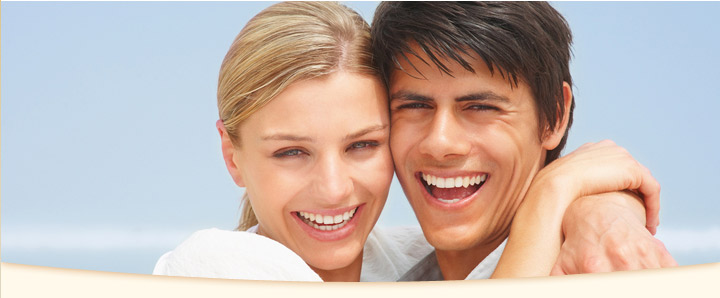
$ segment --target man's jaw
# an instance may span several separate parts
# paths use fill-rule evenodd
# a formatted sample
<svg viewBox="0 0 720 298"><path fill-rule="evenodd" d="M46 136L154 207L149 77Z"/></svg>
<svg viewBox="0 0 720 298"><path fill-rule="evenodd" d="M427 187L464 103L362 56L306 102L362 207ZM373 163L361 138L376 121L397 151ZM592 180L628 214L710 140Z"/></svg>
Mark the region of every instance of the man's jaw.
<svg viewBox="0 0 720 298"><path fill-rule="evenodd" d="M461 175L434 175L429 173L417 172L416 177L425 189L427 196L431 197L435 202L439 202L441 206L446 204L449 208L452 205L462 205L476 194L486 182L489 177L487 173L476 173Z"/></svg>

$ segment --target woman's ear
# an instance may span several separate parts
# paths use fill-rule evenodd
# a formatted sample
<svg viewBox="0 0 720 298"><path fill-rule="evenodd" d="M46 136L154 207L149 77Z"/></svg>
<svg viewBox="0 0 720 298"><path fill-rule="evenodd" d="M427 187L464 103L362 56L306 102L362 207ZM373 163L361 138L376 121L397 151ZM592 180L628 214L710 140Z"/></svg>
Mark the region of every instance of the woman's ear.
<svg viewBox="0 0 720 298"><path fill-rule="evenodd" d="M245 187L244 182L240 171L234 159L237 153L235 148L233 145L229 135L226 130L222 120L219 120L215 123L221 138L221 144L222 154L227 168L235 183L240 187Z"/></svg>
<svg viewBox="0 0 720 298"><path fill-rule="evenodd" d="M567 82L563 82L562 89L564 106L564 110L558 112L562 115L561 121L558 116L558 122L552 127L548 128L542 143L544 149L549 151L554 149L558 146L564 135L566 131L569 119L569 115L571 107L573 95L572 94L572 90L570 86Z"/></svg>

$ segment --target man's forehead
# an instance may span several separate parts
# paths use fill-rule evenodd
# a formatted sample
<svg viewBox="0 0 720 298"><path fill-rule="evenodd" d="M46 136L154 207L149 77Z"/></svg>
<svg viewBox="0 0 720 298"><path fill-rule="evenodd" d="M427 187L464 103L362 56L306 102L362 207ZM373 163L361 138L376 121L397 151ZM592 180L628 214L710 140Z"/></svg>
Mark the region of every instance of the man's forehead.
<svg viewBox="0 0 720 298"><path fill-rule="evenodd" d="M400 52L395 56L396 63L389 75L389 88L392 88L394 82L398 75L407 75L413 78L421 80L427 80L428 75L436 74L453 77L459 73L468 72L472 73L485 71L489 71L493 76L499 75L509 83L511 87L516 87L520 82L525 82L522 78L513 73L509 73L498 65L494 64L489 64L476 52L470 48L466 47L455 49L456 58L451 58L444 54L436 50L429 49L434 57L430 57L420 45L415 42L410 42L410 51Z"/></svg>
<svg viewBox="0 0 720 298"><path fill-rule="evenodd" d="M439 72L451 75L454 69L468 71L459 61L452 59L441 53L431 50L432 57L425 52L417 43L411 43L410 51L400 52L394 56L397 62L393 68L390 78L398 72L403 72L413 77L424 78L424 73L431 72ZM461 51L458 51L457 54L459 58L466 61L470 64L475 64L479 62L478 67L486 67L482 59L478 55L471 51L474 55L465 54ZM470 68L475 69L474 65Z"/></svg>
<svg viewBox="0 0 720 298"><path fill-rule="evenodd" d="M431 93L440 93L457 97L478 97L471 94L486 93L491 90L497 95L492 98L502 97L507 98L517 87L504 77L498 80L502 75L497 72L491 73L488 67L483 62L479 68L475 65L477 70L473 72L466 70L457 64L449 68L449 73L443 71L432 65L423 64L415 69L405 69L395 68L392 72L388 84L389 96L390 100L400 97L408 99L412 98L424 101L423 97L431 97ZM481 98L491 98L486 96Z"/></svg>

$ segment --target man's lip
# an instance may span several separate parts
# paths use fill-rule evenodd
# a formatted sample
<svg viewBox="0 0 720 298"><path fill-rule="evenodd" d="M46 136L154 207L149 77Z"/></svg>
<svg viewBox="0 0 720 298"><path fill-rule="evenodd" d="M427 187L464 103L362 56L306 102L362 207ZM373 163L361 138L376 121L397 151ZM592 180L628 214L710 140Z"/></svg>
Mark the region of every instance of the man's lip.
<svg viewBox="0 0 720 298"><path fill-rule="evenodd" d="M487 172L473 171L419 171L415 173L415 176L420 177L424 174L432 175L438 177L446 178L467 177L487 175Z"/></svg>
<svg viewBox="0 0 720 298"><path fill-rule="evenodd" d="M441 172L428 171L426 172L416 172L415 175L417 182L422 189L423 195L430 204L440 209L451 210L463 208L469 204L477 197L484 185L490 177L489 173L483 172L457 171L449 172L445 171ZM459 199L458 201L450 203L441 201L429 192L423 178L423 174L429 174L437 177L444 178L471 177L481 176L485 175L485 179L477 190L468 196Z"/></svg>

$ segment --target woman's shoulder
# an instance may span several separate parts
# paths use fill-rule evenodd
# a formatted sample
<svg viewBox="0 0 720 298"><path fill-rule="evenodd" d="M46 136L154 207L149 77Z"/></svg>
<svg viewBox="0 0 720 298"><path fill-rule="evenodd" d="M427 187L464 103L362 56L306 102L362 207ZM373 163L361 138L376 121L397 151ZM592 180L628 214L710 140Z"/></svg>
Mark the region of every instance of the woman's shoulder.
<svg viewBox="0 0 720 298"><path fill-rule="evenodd" d="M236 279L259 280L322 281L319 277L299 256L283 245L269 238L249 232L220 230L215 228L196 231L176 248L160 257L152 274L161 275Z"/></svg>

